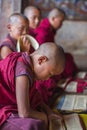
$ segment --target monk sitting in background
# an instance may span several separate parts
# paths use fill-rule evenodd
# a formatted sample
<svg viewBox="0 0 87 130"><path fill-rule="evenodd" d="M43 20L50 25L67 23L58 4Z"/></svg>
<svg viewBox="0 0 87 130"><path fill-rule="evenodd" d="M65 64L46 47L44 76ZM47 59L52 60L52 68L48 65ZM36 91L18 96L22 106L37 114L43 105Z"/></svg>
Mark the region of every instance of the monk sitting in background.
<svg viewBox="0 0 87 130"><path fill-rule="evenodd" d="M57 75L63 72L65 64L65 55L63 49L59 46L53 43L46 43L42 45L41 45L38 50L37 50L33 53L29 55L27 52L21 53L14 52L10 54L4 59L0 61L0 126L1 126L0 130L21 130L19 129L26 130L33 130L31 129L38 130L45 130L48 126L48 121L52 118L57 118L61 119L61 117L53 113L47 105L43 102L36 89L33 85L33 81L36 80L45 80L54 75Z"/></svg>
<svg viewBox="0 0 87 130"><path fill-rule="evenodd" d="M42 20L37 28L35 29L36 37L35 37L39 43L39 44L43 44L45 42L54 42L55 35L57 30L61 27L65 18L65 13L61 10L57 8L53 8L55 9L52 9L49 13L47 18L42 19Z"/></svg>
<svg viewBox="0 0 87 130"><path fill-rule="evenodd" d="M38 26L40 22L41 18L41 12L39 8L35 6L27 6L24 10L24 15L28 18L29 24L29 33L28 31L29 35L30 35L34 37L35 39L35 35L36 35L34 31ZM34 48L30 47L30 53L34 52L36 50Z"/></svg>
<svg viewBox="0 0 87 130"><path fill-rule="evenodd" d="M39 25L35 30L36 35L35 37L37 41L38 41L40 45L44 43L45 42L52 42L52 41L54 42L55 35L57 31L62 25L63 22L65 18L65 14L61 9L55 8L53 9L49 12L49 13L47 18L43 19ZM53 92L52 88L53 90L56 86L58 81L64 78L67 79L65 78L69 78L73 76L74 76L74 75L78 70L78 69L74 61L73 56L69 53L65 53L66 57L66 63L65 67L64 72L60 75L55 76L46 81L41 81L37 82L39 81L36 82L36 86L38 90L41 94L42 96L44 92L45 96L45 101L47 104L48 100L48 99L51 95L52 97ZM41 88L45 88L47 90L43 91L45 90Z"/></svg>
<svg viewBox="0 0 87 130"><path fill-rule="evenodd" d="M9 17L8 21L8 25L7 26L9 33L3 42L0 43L0 59L3 59L7 56L12 52L17 52L17 47L16 49L17 45L17 42L20 36L24 36L24 35L28 34L29 24L27 17L22 14L18 13L14 13ZM30 51L30 47L29 40L23 37L21 40L22 40L24 46L23 50L20 51L25 51L25 49L28 53Z"/></svg>
<svg viewBox="0 0 87 130"><path fill-rule="evenodd" d="M34 35L36 35L34 31L38 26L40 22L41 18L41 12L39 8L35 6L27 6L24 10L24 15L28 18L29 22L29 34L34 37L36 36Z"/></svg>

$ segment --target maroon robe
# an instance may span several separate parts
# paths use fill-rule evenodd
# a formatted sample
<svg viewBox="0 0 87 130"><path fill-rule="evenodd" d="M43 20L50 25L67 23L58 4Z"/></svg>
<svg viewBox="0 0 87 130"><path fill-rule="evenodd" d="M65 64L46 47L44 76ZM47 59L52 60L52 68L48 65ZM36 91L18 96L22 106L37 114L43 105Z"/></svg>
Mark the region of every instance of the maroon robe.
<svg viewBox="0 0 87 130"><path fill-rule="evenodd" d="M35 39L36 37L36 40L40 43L38 44L42 44L46 42L54 42L54 37L56 33L56 30L52 28L52 26L50 24L49 20L46 18L42 20L40 24L34 31L36 34Z"/></svg>
<svg viewBox="0 0 87 130"><path fill-rule="evenodd" d="M16 48L17 40L14 39L8 34L6 38L0 43L0 48L4 46L5 46L9 47L14 53L16 50Z"/></svg>
<svg viewBox="0 0 87 130"><path fill-rule="evenodd" d="M8 34L6 38L0 43L0 49L4 46L6 46L12 50L12 52L16 52L17 51L16 48L17 40L14 39ZM1 55L0 58L1 60Z"/></svg>
<svg viewBox="0 0 87 130"><path fill-rule="evenodd" d="M1 126L3 122L13 113L17 113L17 107L15 91L15 76L25 75L28 76L30 82L30 86L34 85L33 84L33 72L31 68L30 63L31 62L29 57L27 53L20 53L14 52L12 53L5 58L5 59L0 61L0 124ZM31 107L35 110L42 101L41 97L39 96L38 92L37 92L35 87L31 87L29 91L29 95Z"/></svg>
<svg viewBox="0 0 87 130"><path fill-rule="evenodd" d="M29 35L30 35L34 37L36 36L35 29L34 29L30 27L29 28Z"/></svg>

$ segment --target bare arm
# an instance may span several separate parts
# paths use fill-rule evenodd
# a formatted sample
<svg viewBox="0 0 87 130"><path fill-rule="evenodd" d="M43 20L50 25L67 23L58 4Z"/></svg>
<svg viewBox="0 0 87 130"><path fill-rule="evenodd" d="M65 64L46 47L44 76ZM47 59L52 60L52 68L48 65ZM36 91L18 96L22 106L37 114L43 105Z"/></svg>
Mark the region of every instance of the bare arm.
<svg viewBox="0 0 87 130"><path fill-rule="evenodd" d="M25 116L25 118L28 117L40 119L44 121L45 121L45 122L47 126L47 117L45 113L32 110L30 106L29 97L29 81L28 77L23 75L23 76L16 77L16 97L17 101L18 111L19 116L24 118Z"/></svg>
<svg viewBox="0 0 87 130"><path fill-rule="evenodd" d="M10 50L7 46L3 46L0 51L1 55L1 58L4 59L12 52L11 49Z"/></svg>

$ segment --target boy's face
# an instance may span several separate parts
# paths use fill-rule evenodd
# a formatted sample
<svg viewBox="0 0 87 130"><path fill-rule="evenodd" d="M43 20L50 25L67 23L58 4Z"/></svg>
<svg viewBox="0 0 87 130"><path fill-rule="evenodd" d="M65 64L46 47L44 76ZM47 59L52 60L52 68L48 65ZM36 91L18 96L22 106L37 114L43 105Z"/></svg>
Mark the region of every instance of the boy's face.
<svg viewBox="0 0 87 130"><path fill-rule="evenodd" d="M61 17L55 17L53 21L53 26L55 30L56 28L56 30L60 28L62 25L64 20L64 16L59 16Z"/></svg>
<svg viewBox="0 0 87 130"><path fill-rule="evenodd" d="M44 63L40 65L38 63L38 65L36 73L36 79L41 80L46 80L55 75L57 75L63 72L64 69L62 65L56 66L52 63L48 61L44 62Z"/></svg>
<svg viewBox="0 0 87 130"><path fill-rule="evenodd" d="M28 15L29 24L29 28L30 27L34 29L39 25L41 17L41 15L39 11L40 10L34 9L32 10L31 11Z"/></svg>
<svg viewBox="0 0 87 130"><path fill-rule="evenodd" d="M9 29L11 37L12 37L17 40L18 40L19 37L23 35L28 34L29 25L27 21L26 20L22 18L18 18L17 22L11 25L10 23L9 28Z"/></svg>

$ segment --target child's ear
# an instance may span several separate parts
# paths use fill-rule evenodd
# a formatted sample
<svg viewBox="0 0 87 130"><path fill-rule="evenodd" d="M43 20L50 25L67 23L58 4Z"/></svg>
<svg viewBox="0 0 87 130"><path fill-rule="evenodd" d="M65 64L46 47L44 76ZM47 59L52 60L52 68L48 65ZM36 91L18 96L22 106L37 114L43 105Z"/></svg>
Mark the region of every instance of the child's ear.
<svg viewBox="0 0 87 130"><path fill-rule="evenodd" d="M48 60L49 59L45 56L40 56L38 60L39 65L40 65Z"/></svg>

